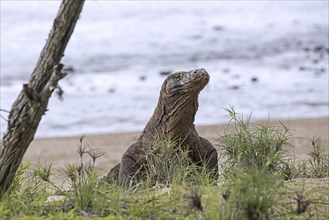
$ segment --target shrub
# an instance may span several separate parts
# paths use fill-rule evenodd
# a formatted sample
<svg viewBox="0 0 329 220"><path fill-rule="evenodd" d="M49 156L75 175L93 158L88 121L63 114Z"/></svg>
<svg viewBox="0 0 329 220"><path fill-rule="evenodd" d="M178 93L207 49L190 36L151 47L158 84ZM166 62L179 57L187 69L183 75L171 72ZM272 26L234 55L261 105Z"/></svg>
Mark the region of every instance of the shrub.
<svg viewBox="0 0 329 220"><path fill-rule="evenodd" d="M231 118L225 130L224 135L219 138L218 143L219 153L224 176L228 176L238 171L247 172L245 171L257 169L274 172L275 171L282 170L282 165L286 152L285 147L289 145L289 141L291 137L291 134L289 130L284 124L280 123L282 126L272 126L267 123L259 124L253 123L255 124L250 123L251 114L248 118L238 116L233 107L226 109Z"/></svg>
<svg viewBox="0 0 329 220"><path fill-rule="evenodd" d="M270 216L271 210L274 206L278 198L278 191L281 183L277 176L269 174L269 173L262 170L255 169L253 170L249 170L247 173L243 172L236 173L236 175L229 178L226 184L227 190L224 196L226 200L226 203L224 203L225 210L223 213L223 219L247 219L251 220L262 219L271 219Z"/></svg>

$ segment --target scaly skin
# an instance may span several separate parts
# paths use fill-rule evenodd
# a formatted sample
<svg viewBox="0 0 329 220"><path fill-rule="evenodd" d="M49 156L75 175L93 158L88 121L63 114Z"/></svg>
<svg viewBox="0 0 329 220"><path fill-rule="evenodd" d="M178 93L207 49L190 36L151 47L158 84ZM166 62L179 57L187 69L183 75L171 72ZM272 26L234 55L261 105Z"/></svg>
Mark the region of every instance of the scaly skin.
<svg viewBox="0 0 329 220"><path fill-rule="evenodd" d="M185 72L177 72L172 74L167 77L162 86L157 106L153 114L136 143L130 146L123 155L120 163L113 168L105 178L110 179L118 180L119 184L126 186L133 181L138 180L141 170L146 163L147 152L151 149L155 139L165 139L181 140L181 145L184 149L188 149L190 152L189 156L194 163L205 166L209 172L213 172L215 179L218 175L218 160L216 150L209 141L199 136L195 128L194 123L195 115L198 108L198 94L207 84L209 80L209 76L205 69L198 69Z"/></svg>

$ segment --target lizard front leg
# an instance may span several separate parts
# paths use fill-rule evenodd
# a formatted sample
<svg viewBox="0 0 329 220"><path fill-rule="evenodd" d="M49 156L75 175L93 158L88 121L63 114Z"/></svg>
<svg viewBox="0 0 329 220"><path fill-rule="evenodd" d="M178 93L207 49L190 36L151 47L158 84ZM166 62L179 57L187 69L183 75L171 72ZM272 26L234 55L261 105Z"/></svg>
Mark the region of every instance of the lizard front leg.
<svg viewBox="0 0 329 220"><path fill-rule="evenodd" d="M219 173L218 170L218 156L216 148L214 147L213 146L207 139L200 137L200 141L202 146L204 150L203 152L206 154L202 155L201 155L205 167L211 172L213 177L217 180L218 178Z"/></svg>
<svg viewBox="0 0 329 220"><path fill-rule="evenodd" d="M142 149L142 145L139 141L129 147L122 157L120 165L119 176L119 184L125 187L128 187L134 184L136 184L139 179L141 169L142 169L145 162L145 153Z"/></svg>

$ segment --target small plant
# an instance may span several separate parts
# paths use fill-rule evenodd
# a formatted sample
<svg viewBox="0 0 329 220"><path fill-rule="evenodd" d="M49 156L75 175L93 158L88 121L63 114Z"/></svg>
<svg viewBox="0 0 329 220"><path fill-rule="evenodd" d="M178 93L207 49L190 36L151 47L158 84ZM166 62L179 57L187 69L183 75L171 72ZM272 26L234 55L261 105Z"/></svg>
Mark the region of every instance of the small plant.
<svg viewBox="0 0 329 220"><path fill-rule="evenodd" d="M250 121L251 116L244 118L243 116L239 117L233 107L225 109L229 114L231 118L225 131L225 133L219 140L218 148L223 162L223 172L224 176L228 176L240 170L245 172L249 170L258 169L274 172L281 169L282 162L285 155L285 147L289 145L289 141L291 137L289 129L281 123L281 127L271 126L265 123L263 124L251 124Z"/></svg>
<svg viewBox="0 0 329 220"><path fill-rule="evenodd" d="M321 144L321 140L317 138L312 140L311 141L312 148L311 151L307 154L307 158L303 159L300 159L296 161L291 161L288 163L290 168L292 172L291 173L292 178L320 178L329 177L329 152L326 152L324 147Z"/></svg>
<svg viewBox="0 0 329 220"><path fill-rule="evenodd" d="M256 169L252 170L249 170L248 173L243 172L236 173L236 175L228 179L227 185L228 189L223 196L227 202L226 203L226 208L224 214L223 219L247 219L251 220L266 219L270 219L271 210L274 206L276 201L277 201L278 191L281 185L281 183L277 177L261 170Z"/></svg>
<svg viewBox="0 0 329 220"><path fill-rule="evenodd" d="M18 193L20 189L26 180L26 178L25 174L27 173L30 168L30 162L25 162L27 163L21 163L10 186L5 195L9 195Z"/></svg>
<svg viewBox="0 0 329 220"><path fill-rule="evenodd" d="M71 175L76 175L76 177L72 182L72 199L73 199L75 203L74 207L79 210L86 210L88 211L92 209L93 202L96 198L98 186L97 172L93 171L86 173L84 171L80 174L77 172Z"/></svg>
<svg viewBox="0 0 329 220"><path fill-rule="evenodd" d="M296 214L299 215L305 213L310 204L311 204L310 201L305 199L303 194L299 193L298 192L294 198L295 202L296 200L297 205L296 210Z"/></svg>
<svg viewBox="0 0 329 220"><path fill-rule="evenodd" d="M34 175L39 177L42 180L48 182L50 181L50 177L52 169L52 163L44 163L46 164L37 166L35 170L34 171Z"/></svg>
<svg viewBox="0 0 329 220"><path fill-rule="evenodd" d="M79 210L91 210L93 203L96 198L98 191L99 182L98 175L95 165L96 159L103 155L102 153L98 153L96 149L92 149L91 146L85 147L83 140L84 140L84 134L80 139L80 144L77 152L80 158L80 166L76 167L72 165L67 166L66 171L67 175L71 181L71 198L74 202L74 207ZM85 154L90 157L91 161L86 162L84 158Z"/></svg>
<svg viewBox="0 0 329 220"><path fill-rule="evenodd" d="M276 213L275 217L281 217L278 219L328 219L329 215L329 188L328 179L320 180L316 178L299 178L284 182L284 186L281 192L280 203L277 204L276 209Z"/></svg>
<svg viewBox="0 0 329 220"><path fill-rule="evenodd" d="M319 178L324 177L329 177L329 152L325 152L320 140L321 139L313 139L312 142L312 151L308 154L309 158L308 161L310 173L310 176L313 177Z"/></svg>

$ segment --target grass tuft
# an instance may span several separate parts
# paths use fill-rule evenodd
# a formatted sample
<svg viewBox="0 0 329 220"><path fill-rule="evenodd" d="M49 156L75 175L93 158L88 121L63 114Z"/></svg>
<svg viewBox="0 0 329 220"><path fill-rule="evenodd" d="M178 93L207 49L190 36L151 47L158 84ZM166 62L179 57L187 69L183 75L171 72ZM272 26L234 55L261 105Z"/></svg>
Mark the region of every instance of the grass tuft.
<svg viewBox="0 0 329 220"><path fill-rule="evenodd" d="M249 170L248 173L242 172L238 173L234 176L230 177L226 183L226 187L228 188L225 193L226 203L224 203L225 209L223 219L247 219L251 220L262 219L271 219L271 210L277 201L278 199L278 192L282 184L280 180L277 176L270 174L261 170L256 169L254 170Z"/></svg>
<svg viewBox="0 0 329 220"><path fill-rule="evenodd" d="M41 180L48 182L50 181L50 177L52 172L52 163L45 163L45 164L37 166L35 170L34 171L34 175L38 176Z"/></svg>
<svg viewBox="0 0 329 220"><path fill-rule="evenodd" d="M245 172L256 169L271 172L273 172L282 170L282 166L284 159L287 155L286 151L292 136L289 130L285 125L281 123L281 126L271 126L267 123L259 124L253 124L250 122L251 114L249 117L245 118L236 113L233 107L225 109L229 114L231 118L225 130L225 134L218 139L218 145L221 164L224 177L234 175L235 172Z"/></svg>
<svg viewBox="0 0 329 220"><path fill-rule="evenodd" d="M291 172L291 178L329 178L329 152L325 150L326 148L321 144L321 140L319 138L315 138L310 141L311 149L312 150L308 153L306 158L304 159L291 160L286 164L288 165ZM328 146L327 149L329 149Z"/></svg>
<svg viewBox="0 0 329 220"><path fill-rule="evenodd" d="M325 152L324 148L321 144L321 142L319 138L312 140L312 149L311 151L308 155L309 157L308 161L310 173L311 173L310 176L313 177L319 178L324 177L329 177L329 152Z"/></svg>

